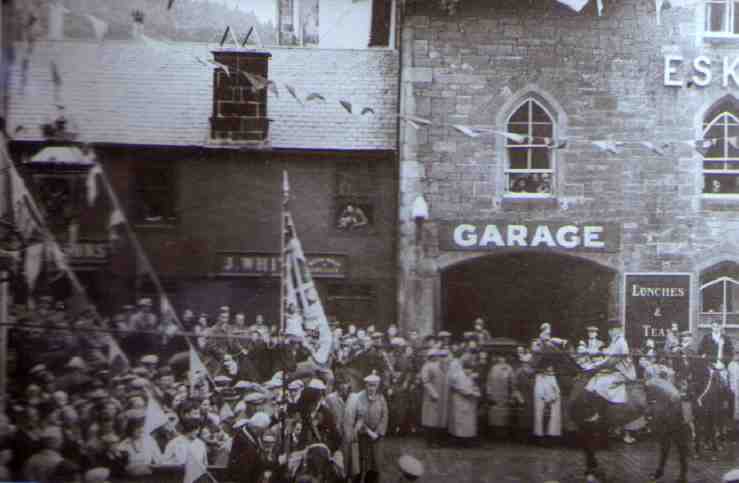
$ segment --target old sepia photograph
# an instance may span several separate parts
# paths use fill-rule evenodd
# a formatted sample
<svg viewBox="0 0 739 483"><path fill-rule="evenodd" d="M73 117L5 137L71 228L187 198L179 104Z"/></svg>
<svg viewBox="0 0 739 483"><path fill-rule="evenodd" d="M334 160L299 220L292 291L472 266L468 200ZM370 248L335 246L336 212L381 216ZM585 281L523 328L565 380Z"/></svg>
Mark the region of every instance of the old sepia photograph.
<svg viewBox="0 0 739 483"><path fill-rule="evenodd" d="M39 483L739 483L739 2L732 0L0 0L0 482Z"/></svg>

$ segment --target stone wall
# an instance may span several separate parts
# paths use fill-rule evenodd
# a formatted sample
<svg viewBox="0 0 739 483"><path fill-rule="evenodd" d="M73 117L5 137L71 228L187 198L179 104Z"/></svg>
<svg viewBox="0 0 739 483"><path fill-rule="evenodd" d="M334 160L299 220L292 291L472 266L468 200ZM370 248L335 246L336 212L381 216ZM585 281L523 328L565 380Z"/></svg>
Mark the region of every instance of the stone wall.
<svg viewBox="0 0 739 483"><path fill-rule="evenodd" d="M594 1L580 15L553 1L535 2L462 0L459 13L451 17L434 8L435 2L417 4L404 16L402 38L402 110L432 120L433 126L414 129L406 123L401 130L401 190L400 201L399 310L404 323L427 332L439 324L439 271L453 254L439 250L438 224L462 219L519 222L528 220L617 222L622 228L621 251L611 255L583 255L618 272L690 272L695 274L721 260L736 260L739 246L739 198L713 203L702 196L701 156L686 144L672 143L661 156L638 144L642 141L656 143L701 138L702 113L722 96L736 92L738 86L731 79L727 88L721 85L721 57L739 55L739 40L713 42L701 38L702 6L664 10L658 26L653 3L637 1L608 2L602 17L596 15ZM559 137L568 138L567 148L557 150L556 200L516 202L504 197L504 139L499 136L468 137L450 127L454 124L479 125L504 130L507 114L526 93L536 93L557 113ZM667 87L663 84L664 55L681 54L687 61L677 68L676 77L686 77L687 63L701 54L712 59L714 81L708 86ZM410 206L420 193L430 203L430 220L422 225L423 236L418 240L418 227L410 218ZM591 144L596 140L629 141L618 154L605 153ZM618 315L623 294L616 294L611 315ZM694 303L694 321L699 305ZM464 254L468 258L483 254Z"/></svg>

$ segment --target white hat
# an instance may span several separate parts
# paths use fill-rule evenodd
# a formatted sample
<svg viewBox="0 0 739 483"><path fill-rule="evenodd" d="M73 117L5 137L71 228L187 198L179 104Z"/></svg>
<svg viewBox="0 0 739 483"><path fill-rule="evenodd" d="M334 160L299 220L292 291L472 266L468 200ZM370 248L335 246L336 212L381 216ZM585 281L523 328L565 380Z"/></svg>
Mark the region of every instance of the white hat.
<svg viewBox="0 0 739 483"><path fill-rule="evenodd" d="M302 380L298 379L294 381L293 381L288 385L288 389L291 390L297 390L302 389L304 388L304 384Z"/></svg>
<svg viewBox="0 0 739 483"><path fill-rule="evenodd" d="M401 337L395 337L391 339L391 345L398 347L402 347L406 345L406 340Z"/></svg>
<svg viewBox="0 0 739 483"><path fill-rule="evenodd" d="M419 478L424 475L424 467L422 463L417 459L412 456L408 455L402 455L397 461L400 471L406 476L410 477L414 479Z"/></svg>
<svg viewBox="0 0 739 483"><path fill-rule="evenodd" d="M380 378L377 374L373 373L364 378L364 381L369 384L374 383L376 384L380 382Z"/></svg>
<svg viewBox="0 0 739 483"><path fill-rule="evenodd" d="M722 482L727 483L735 483L739 482L739 469L733 469L723 475Z"/></svg>
<svg viewBox="0 0 739 483"><path fill-rule="evenodd" d="M439 338L440 337L445 337L443 338L451 337L451 333L447 331L442 331L438 333Z"/></svg>
<svg viewBox="0 0 739 483"><path fill-rule="evenodd" d="M85 369L86 365L82 359L78 356L74 356L67 364L66 367L70 368Z"/></svg>
<svg viewBox="0 0 739 483"><path fill-rule="evenodd" d="M248 394L243 398L244 403L255 404L259 404L263 403L266 399L266 397L263 393L257 392L253 392Z"/></svg>
<svg viewBox="0 0 739 483"><path fill-rule="evenodd" d="M270 416L263 412L257 412L250 418L245 423L252 427L264 429L270 426L271 420Z"/></svg>
<svg viewBox="0 0 739 483"><path fill-rule="evenodd" d="M150 298L141 298L138 303L140 305L151 306L152 304L152 302Z"/></svg>
<svg viewBox="0 0 739 483"><path fill-rule="evenodd" d="M545 322L540 325L540 331L550 330L551 329L551 325L549 323Z"/></svg>
<svg viewBox="0 0 739 483"><path fill-rule="evenodd" d="M158 364L159 360L158 356L153 354L150 354L143 356L140 360L142 364Z"/></svg>
<svg viewBox="0 0 739 483"><path fill-rule="evenodd" d="M227 376L221 375L214 377L214 382L217 384L227 384L231 382L231 378Z"/></svg>
<svg viewBox="0 0 739 483"><path fill-rule="evenodd" d="M87 471L84 475L84 483L106 483L110 477L111 472L108 468L102 467L97 467Z"/></svg>
<svg viewBox="0 0 739 483"><path fill-rule="evenodd" d="M325 383L321 380L317 378L313 378L315 379L311 379L307 387L313 389L322 390L326 390L327 387Z"/></svg>

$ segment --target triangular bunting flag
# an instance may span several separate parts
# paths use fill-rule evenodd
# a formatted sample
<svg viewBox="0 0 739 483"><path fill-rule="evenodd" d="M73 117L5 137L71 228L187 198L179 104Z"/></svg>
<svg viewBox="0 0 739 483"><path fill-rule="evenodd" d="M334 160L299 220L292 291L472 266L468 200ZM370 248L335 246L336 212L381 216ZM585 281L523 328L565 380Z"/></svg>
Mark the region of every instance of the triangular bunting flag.
<svg viewBox="0 0 739 483"><path fill-rule="evenodd" d="M107 33L109 28L108 23L90 14L85 14L84 17L88 19L92 26L95 36L98 41L102 41Z"/></svg>
<svg viewBox="0 0 739 483"><path fill-rule="evenodd" d="M250 73L246 71L240 71L247 79L251 85L253 92L257 92L262 90L266 88L268 83L267 79L259 75Z"/></svg>
<svg viewBox="0 0 739 483"><path fill-rule="evenodd" d="M295 90L292 86L288 84L284 84L285 89L286 89L291 96L302 106L304 105L302 100L298 97Z"/></svg>
<svg viewBox="0 0 739 483"><path fill-rule="evenodd" d="M664 143L658 146L651 142L646 141L642 141L638 143L647 149L648 149L659 155L665 155L665 150L669 147L669 143Z"/></svg>
<svg viewBox="0 0 739 483"><path fill-rule="evenodd" d="M494 131L494 133L500 135L513 142L521 144L525 143L528 139L528 136L520 134L503 131Z"/></svg>
<svg viewBox="0 0 739 483"><path fill-rule="evenodd" d="M87 200L89 207L94 205L98 195L97 176L102 174L102 167L98 164L96 162L88 172L86 179L87 196Z"/></svg>
<svg viewBox="0 0 739 483"><path fill-rule="evenodd" d="M325 97L318 93L313 92L315 93L311 93L306 97L305 101L308 102L315 100L326 102L326 101Z"/></svg>
<svg viewBox="0 0 739 483"><path fill-rule="evenodd" d="M624 143L602 140L604 141L593 141L592 144L597 147L602 151L607 152L614 154L617 154L621 152L621 147Z"/></svg>
<svg viewBox="0 0 739 483"><path fill-rule="evenodd" d="M480 133L472 128L468 126L462 125L452 125L453 128L466 135L466 136L475 138L480 136Z"/></svg>
<svg viewBox="0 0 739 483"><path fill-rule="evenodd" d="M739 137L735 136L731 136L726 138L726 141L735 149L739 149Z"/></svg>
<svg viewBox="0 0 739 483"><path fill-rule="evenodd" d="M339 102L344 109L350 114L352 114L352 104L349 102L345 100L340 100Z"/></svg>
<svg viewBox="0 0 739 483"><path fill-rule="evenodd" d="M229 67L219 62L213 60L209 60L210 63L216 67L221 69L225 72L228 77L230 77L230 71Z"/></svg>
<svg viewBox="0 0 739 483"><path fill-rule="evenodd" d="M270 92L277 98L279 98L279 91L275 82L271 80L267 80L267 86L268 92Z"/></svg>
<svg viewBox="0 0 739 483"><path fill-rule="evenodd" d="M552 138L547 137L543 138L546 145L551 149L563 149L567 147L568 143L568 139L559 139L559 140Z"/></svg>
<svg viewBox="0 0 739 483"><path fill-rule="evenodd" d="M431 125L432 123L430 120L413 115L407 114L403 115L399 115L399 117L403 120L407 121L411 121L418 125Z"/></svg>

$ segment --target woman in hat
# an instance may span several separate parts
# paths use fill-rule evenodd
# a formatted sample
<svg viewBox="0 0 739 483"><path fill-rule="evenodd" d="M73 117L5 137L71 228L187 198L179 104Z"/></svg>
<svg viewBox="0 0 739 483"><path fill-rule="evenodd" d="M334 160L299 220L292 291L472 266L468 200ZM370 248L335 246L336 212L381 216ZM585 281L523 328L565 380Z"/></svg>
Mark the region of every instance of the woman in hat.
<svg viewBox="0 0 739 483"><path fill-rule="evenodd" d="M379 481L380 470L383 466L382 449L382 441L387 431L388 421L388 407L385 398L379 390L381 380L379 376L373 373L364 379L366 386L365 390L351 395L346 406L344 435L351 446L350 456L348 464L348 475L353 478L353 482L375 483Z"/></svg>

